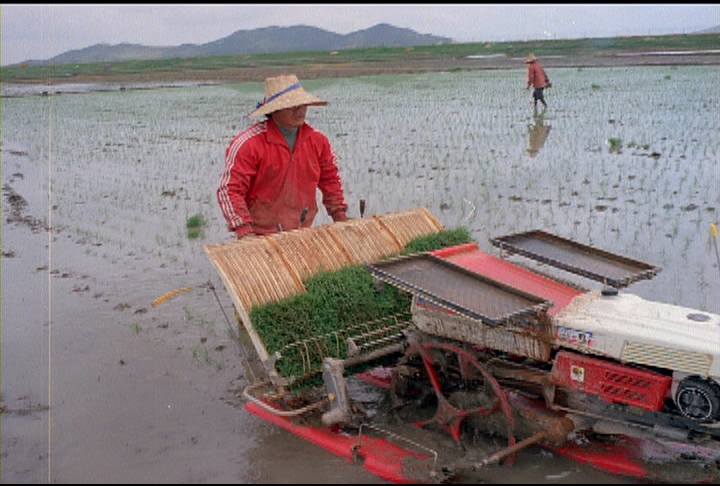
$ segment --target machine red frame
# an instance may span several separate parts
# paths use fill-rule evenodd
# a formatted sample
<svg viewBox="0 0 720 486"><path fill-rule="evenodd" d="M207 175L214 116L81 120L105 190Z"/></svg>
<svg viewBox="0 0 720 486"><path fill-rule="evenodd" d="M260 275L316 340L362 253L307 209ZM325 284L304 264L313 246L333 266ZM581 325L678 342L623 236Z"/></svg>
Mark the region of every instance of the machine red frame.
<svg viewBox="0 0 720 486"><path fill-rule="evenodd" d="M536 328L521 329L509 342L502 343L505 324L516 318L522 323L525 317L541 315L556 319L589 291L570 282L481 252L475 242L408 258L441 272L446 270L472 284L484 286L483 292L495 296L505 309L496 316L474 300L494 298L477 294L457 299L434 282L417 283L393 273L394 262L368 264L375 276L413 294L413 330L430 337L428 341L395 342L382 352L415 353L424 361L431 359L433 349L453 351L463 365L478 366L468 349L481 352L482 348L554 364L542 383L569 393L579 393L612 408L613 419L622 422L622 407L643 411L646 422L622 424L630 427L641 426L652 429L654 418L666 420L661 426L673 428L677 425L663 416L662 410L675 382L671 377L647 368L626 366L598 355L582 354L583 346L593 346L593 333L558 330L563 335L536 335L549 330L538 320ZM369 472L394 483L438 482L443 479L437 455L433 450L399 437L378 438L362 431L373 428L372 424L361 424L359 434L350 434L333 421L345 411L334 408L322 415L325 425L300 424L294 418L300 414L344 401L343 361L335 359L323 363L325 398L306 407L288 411L254 395L245 407L247 411L353 463L362 463ZM516 443L510 429L507 448L486 458L484 465L503 461L509 465L519 449L535 443L556 453L610 473L656 482L678 482L671 472L658 467L658 459L670 462L691 457L708 464L720 463L720 433L715 432L709 446L670 437L648 437L620 432L612 434L613 441L567 440L558 445L544 440L542 433ZM523 256L606 284L613 290L656 275L658 268L537 231L512 235L491 240L503 253ZM452 406L440 404L433 420L458 442L462 424L468 414ZM459 319L452 322L457 335L428 332L420 323L423 312L438 312ZM269 356L254 330L237 295L233 294L238 314L246 327L267 371L272 374L275 356ZM563 413L574 410L554 395L523 402L514 401L512 406ZM394 373L402 359L392 368L377 367L357 377L381 389L392 391ZM469 334L461 327L473 319L480 322L490 341L473 342L457 336ZM517 391L498 387L500 408L513 423L506 394L511 395ZM698 469L697 483L718 480L714 472ZM325 377L325 363L331 372L338 372L341 381L330 386ZM439 393L440 380L429 371L429 384ZM572 350L558 350L552 341L560 337ZM272 381L270 385L281 391L287 385L282 379ZM232 279L225 271L229 269L218 265L227 287ZM357 238L358 255L365 246L363 238ZM497 384L492 374L485 373L486 382ZM463 346L443 343L442 339L458 342ZM689 420L676 421L680 430ZM438 225L432 224L422 231L432 231ZM244 391L250 399L252 385ZM415 226L398 225L406 230ZM373 354L365 362L372 363ZM394 235L388 241L397 241Z"/></svg>
<svg viewBox="0 0 720 486"><path fill-rule="evenodd" d="M539 445L560 455L610 473L655 482L677 482L670 471L665 472L655 464L658 458L672 461L692 456L712 462L720 460L720 447L706 447L677 440L662 440L617 434L612 442L566 442L559 446L543 443ZM661 377L617 364L609 364L595 358L574 353L559 352L556 358L557 365L552 377L555 384L595 396L606 402L625 404L651 411L660 411L671 382L670 377ZM409 473L404 465L410 458L434 464L438 460L429 452L404 448L394 441L362 436L351 436L334 426L318 427L295 424L291 417L282 417L254 403L248 403L246 410L354 463L361 462L368 471L386 480L396 483L429 482L433 480L432 474L423 479ZM585 292L573 286L564 284L480 251L474 243L431 252L435 256L483 276L493 279L554 303L547 313L554 316L572 303L575 298ZM377 368L358 377L362 380L385 389L390 389L391 369ZM624 378L622 392L605 385L607 374ZM698 469L696 482L701 483L717 479L712 471ZM575 367L583 370L585 386L580 386L577 381L567 379ZM445 429L455 437L460 433L459 422ZM514 456L508 452L506 462L510 465ZM658 270L650 267L645 272L651 275ZM512 439L507 450L512 451ZM687 481L689 477L685 476L680 481Z"/></svg>

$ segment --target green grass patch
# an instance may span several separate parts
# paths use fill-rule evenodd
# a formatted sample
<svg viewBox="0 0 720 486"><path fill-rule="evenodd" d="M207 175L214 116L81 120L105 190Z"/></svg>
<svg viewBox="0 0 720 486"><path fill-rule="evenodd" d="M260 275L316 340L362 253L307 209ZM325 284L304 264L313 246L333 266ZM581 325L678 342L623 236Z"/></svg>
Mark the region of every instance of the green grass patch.
<svg viewBox="0 0 720 486"><path fill-rule="evenodd" d="M188 238L192 239L196 239L204 236L204 229L207 223L205 219L202 215L198 214L192 216L187 219L186 224Z"/></svg>
<svg viewBox="0 0 720 486"><path fill-rule="evenodd" d="M612 153L621 153L622 151L623 144L621 139L617 138L609 138L608 140L609 148L609 152Z"/></svg>
<svg viewBox="0 0 720 486"><path fill-rule="evenodd" d="M195 229L203 227L207 224L205 219L203 215L198 214L192 216L187 219L186 224L187 229Z"/></svg>

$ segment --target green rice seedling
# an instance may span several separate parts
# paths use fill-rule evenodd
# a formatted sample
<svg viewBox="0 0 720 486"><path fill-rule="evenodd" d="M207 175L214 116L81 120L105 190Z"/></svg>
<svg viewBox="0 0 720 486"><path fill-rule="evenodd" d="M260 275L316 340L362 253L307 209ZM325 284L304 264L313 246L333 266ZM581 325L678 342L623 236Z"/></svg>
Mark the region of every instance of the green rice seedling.
<svg viewBox="0 0 720 486"><path fill-rule="evenodd" d="M193 229L188 229L188 230L187 234L189 239L196 239L201 237L204 236L204 231L201 229L195 228L191 228Z"/></svg>
<svg viewBox="0 0 720 486"><path fill-rule="evenodd" d="M210 320L208 320L204 317L203 316L199 316L199 320L198 325L199 323L200 328L204 329L209 332L213 332L214 328L214 321Z"/></svg>
<svg viewBox="0 0 720 486"><path fill-rule="evenodd" d="M205 364L209 365L213 367L219 372L223 367L223 363L215 359L211 356L209 351L206 346L198 347L197 346L192 348L192 354L193 358Z"/></svg>
<svg viewBox="0 0 720 486"><path fill-rule="evenodd" d="M168 241L167 240L163 235L157 234L156 233L155 239L158 245L162 247L166 247L168 245Z"/></svg>
<svg viewBox="0 0 720 486"><path fill-rule="evenodd" d="M186 222L187 234L189 239L195 239L200 237L204 235L204 228L207 224L205 218L201 214L197 214L188 218Z"/></svg>
<svg viewBox="0 0 720 486"><path fill-rule="evenodd" d="M293 344L312 340L314 347L339 358L347 357L346 341L338 338L351 329L367 326L371 328L385 325L388 320L398 319L407 320L411 302L411 295L393 286L383 286L381 292L376 286L373 276L364 265L357 265L330 272L322 272L305 281L306 293L252 309L249 317L269 353L282 350L283 358L276 363L277 371L284 377L307 375L309 371L320 371L321 360L316 363L317 370L304 369L304 361ZM467 228L459 228L417 238L408 243L403 251L404 255L440 249L473 241Z"/></svg>
<svg viewBox="0 0 720 486"><path fill-rule="evenodd" d="M607 142L608 142L609 146L609 152L612 153L621 153L622 151L622 140L618 138L609 138Z"/></svg>
<svg viewBox="0 0 720 486"><path fill-rule="evenodd" d="M445 230L438 233L416 238L409 242L402 254L409 254L435 250L448 247L472 242L474 241L468 229L463 227L452 230Z"/></svg>
<svg viewBox="0 0 720 486"><path fill-rule="evenodd" d="M207 223L203 215L197 214L188 218L186 222L186 226L188 229L192 229L204 227Z"/></svg>

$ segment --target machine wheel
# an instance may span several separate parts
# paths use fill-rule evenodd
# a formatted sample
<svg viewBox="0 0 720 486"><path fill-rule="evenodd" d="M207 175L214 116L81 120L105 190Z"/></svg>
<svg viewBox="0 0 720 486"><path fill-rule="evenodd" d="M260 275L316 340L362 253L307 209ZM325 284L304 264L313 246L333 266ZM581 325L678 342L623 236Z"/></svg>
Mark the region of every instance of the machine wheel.
<svg viewBox="0 0 720 486"><path fill-rule="evenodd" d="M713 382L697 377L687 377L679 384L675 399L676 405L683 416L695 420L703 422L708 421L713 421L720 418L720 386Z"/></svg>
<svg viewBox="0 0 720 486"><path fill-rule="evenodd" d="M498 421L499 427L507 427L502 432L509 440L509 445L514 445L514 419L505 394L496 380L473 354L451 344L432 341L428 341L411 347L400 360L394 371L390 393L391 404L394 410L400 414L408 408L412 409L412 418L416 426L437 425L449 432L456 441L460 441L463 422L470 417L487 416L502 413L505 419ZM407 412L403 418L409 418Z"/></svg>

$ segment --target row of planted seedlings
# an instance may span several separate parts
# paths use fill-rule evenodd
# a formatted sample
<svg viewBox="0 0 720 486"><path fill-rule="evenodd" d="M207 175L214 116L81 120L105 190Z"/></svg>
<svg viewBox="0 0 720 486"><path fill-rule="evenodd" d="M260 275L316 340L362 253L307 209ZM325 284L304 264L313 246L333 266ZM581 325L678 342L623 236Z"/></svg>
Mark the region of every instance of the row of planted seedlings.
<svg viewBox="0 0 720 486"><path fill-rule="evenodd" d="M254 307L249 315L254 327L270 356L279 351L281 358L274 364L278 374L292 382L290 389L297 391L320 384L323 359L327 357L345 359L349 357L348 338L364 333L382 338L383 334L402 332L412 325L410 312L412 295L393 286L376 286L374 278L365 265L353 265L334 271L322 272L308 279L304 284L307 292L276 302ZM475 241L465 227L452 230L444 229L437 233L416 238L409 242L399 255L407 255L432 251ZM350 367L346 372L355 373L379 364L373 362Z"/></svg>

